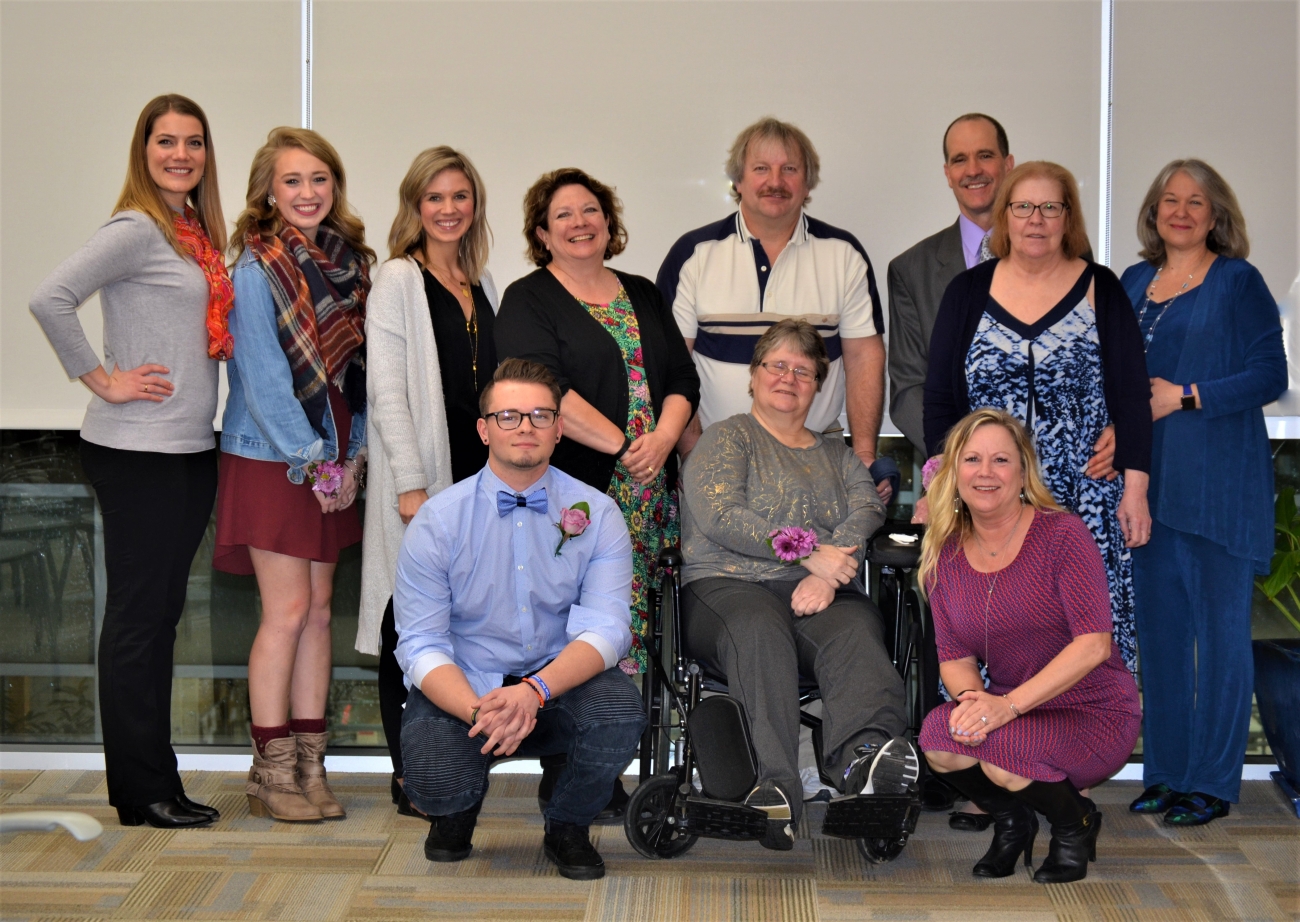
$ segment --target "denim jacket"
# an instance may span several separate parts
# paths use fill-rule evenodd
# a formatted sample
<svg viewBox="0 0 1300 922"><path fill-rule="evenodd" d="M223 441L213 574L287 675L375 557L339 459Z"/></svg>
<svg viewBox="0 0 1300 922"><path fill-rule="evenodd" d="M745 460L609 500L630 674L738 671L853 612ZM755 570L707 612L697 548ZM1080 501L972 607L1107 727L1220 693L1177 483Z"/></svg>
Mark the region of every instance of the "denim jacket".
<svg viewBox="0 0 1300 922"><path fill-rule="evenodd" d="M293 390L291 368L278 340L275 306L268 281L260 264L252 254L245 250L232 273L235 303L228 318L234 345L234 357L226 364L229 390L222 422L221 451L256 460L289 463L288 479L295 484L304 482L306 465L314 461L338 459L337 432L331 406L325 416L326 438L322 438L310 423ZM366 442L365 410L353 414L350 438L345 457L354 459Z"/></svg>

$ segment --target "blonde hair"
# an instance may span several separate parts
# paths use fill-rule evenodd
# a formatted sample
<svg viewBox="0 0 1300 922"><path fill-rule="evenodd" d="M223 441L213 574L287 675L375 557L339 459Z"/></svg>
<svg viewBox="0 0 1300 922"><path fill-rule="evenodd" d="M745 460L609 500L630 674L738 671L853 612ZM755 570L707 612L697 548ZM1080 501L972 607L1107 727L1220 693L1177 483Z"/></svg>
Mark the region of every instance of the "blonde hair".
<svg viewBox="0 0 1300 922"><path fill-rule="evenodd" d="M959 500L957 472L961 456L975 431L985 425L1000 425L1012 435L1022 465L1024 502L1039 510L1063 511L1043 482L1031 438L1019 420L1005 411L993 408L984 408L972 412L954 425L945 439L943 459L927 493L930 519L922 543L922 552L918 575L918 584L925 595L932 591L940 555L951 537L955 536L962 542L971 532L970 512Z"/></svg>
<svg viewBox="0 0 1300 922"><path fill-rule="evenodd" d="M486 216L486 196L482 180L469 158L450 147L443 145L424 150L415 157L399 188L399 206L388 237L389 259L412 256L425 250L426 235L420 216L422 195L434 179L446 170L461 171L469 181L474 201L473 217L470 226L459 241L458 263L472 284L479 282L487 263L491 241L491 233Z"/></svg>
<svg viewBox="0 0 1300 922"><path fill-rule="evenodd" d="M300 149L326 164L334 180L333 205L321 223L339 233L359 258L373 264L377 256L364 242L364 223L349 207L346 197L346 180L340 157L334 148L323 136L309 129L278 127L270 132L264 145L255 153L250 170L245 209L238 217L231 245L233 260L237 260L244 250L247 233L255 231L264 238L278 234L285 225L276 206L269 204L278 154L287 149Z"/></svg>
<svg viewBox="0 0 1300 922"><path fill-rule="evenodd" d="M1158 204L1170 180L1179 172L1187 174L1200 188L1210 203L1215 224L1207 236L1206 245L1209 250L1227 258L1248 258L1250 249L1245 220L1234 192L1224 178L1210 164L1198 159L1178 159L1172 161L1162 169L1150 187L1140 207L1137 225L1138 238L1142 246L1139 256L1153 265L1161 265L1165 259L1165 244L1155 227Z"/></svg>
<svg viewBox="0 0 1300 922"><path fill-rule="evenodd" d="M1077 183L1071 172L1058 164L1048 161L1031 161L1019 165L1009 173L1001 186L993 208L993 226L989 244L991 252L999 258L1006 258L1010 252L1008 208L1018 184L1024 180L1042 178L1054 181L1060 185L1065 206L1063 237L1061 247L1064 256L1068 259L1079 257L1090 249Z"/></svg>
<svg viewBox="0 0 1300 922"><path fill-rule="evenodd" d="M147 156L147 145L157 119L170 112L195 118L202 125L206 157L203 174L195 188L189 193L188 200L211 243L219 253L227 246L226 228L219 195L216 161L207 117L201 107L187 97L176 94L166 94L153 98L140 112L130 145L126 180L112 213L130 210L142 213L152 218L168 242L182 257L189 258L189 253L182 248L175 230L172 210L163 199L149 171Z"/></svg>
<svg viewBox="0 0 1300 922"><path fill-rule="evenodd" d="M742 130L733 143L725 165L726 174L732 183L731 194L737 204L742 197L736 187L743 177L745 161L750 144L755 140L774 140L780 142L787 152L797 150L804 166L806 185L810 193L818 185L820 176L820 161L818 153L807 135L795 125L770 117L765 117ZM811 200L810 194L802 204L807 205Z"/></svg>

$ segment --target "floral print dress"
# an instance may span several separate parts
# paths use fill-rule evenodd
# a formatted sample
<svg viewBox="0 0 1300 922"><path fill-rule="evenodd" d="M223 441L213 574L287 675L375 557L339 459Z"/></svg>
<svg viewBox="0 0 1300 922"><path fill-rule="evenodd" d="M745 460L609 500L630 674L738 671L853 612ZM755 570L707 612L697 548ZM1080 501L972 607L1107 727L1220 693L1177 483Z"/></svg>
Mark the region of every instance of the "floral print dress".
<svg viewBox="0 0 1300 922"><path fill-rule="evenodd" d="M619 505L629 531L633 553L631 648L619 665L626 674L642 673L646 666L647 599L652 568L663 546L680 543L680 526L676 493L668 488L666 471L661 469L651 485L639 485L620 460L616 465L607 493ZM628 374L628 417L625 427L625 435L633 440L655 428L656 422L644 365L638 320L626 291L622 287L610 304L581 302L591 316L607 330L619 346Z"/></svg>

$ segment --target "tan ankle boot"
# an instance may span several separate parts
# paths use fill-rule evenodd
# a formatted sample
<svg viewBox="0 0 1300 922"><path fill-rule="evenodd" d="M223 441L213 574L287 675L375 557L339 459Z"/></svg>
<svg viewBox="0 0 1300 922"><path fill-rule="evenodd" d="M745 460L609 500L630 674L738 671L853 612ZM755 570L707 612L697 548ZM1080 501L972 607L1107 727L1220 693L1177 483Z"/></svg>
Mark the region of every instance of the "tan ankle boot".
<svg viewBox="0 0 1300 922"><path fill-rule="evenodd" d="M322 819L322 812L306 798L298 785L296 773L297 747L294 738L290 736L269 741L263 753L259 754L254 743L254 761L247 778L246 791L251 815L258 817L270 816L281 821L317 821Z"/></svg>
<svg viewBox="0 0 1300 922"><path fill-rule="evenodd" d="M324 818L340 818L345 816L345 810L333 794L326 779L326 771L323 763L328 737L328 733L295 733L297 744L297 765L298 783L306 799L318 809Z"/></svg>

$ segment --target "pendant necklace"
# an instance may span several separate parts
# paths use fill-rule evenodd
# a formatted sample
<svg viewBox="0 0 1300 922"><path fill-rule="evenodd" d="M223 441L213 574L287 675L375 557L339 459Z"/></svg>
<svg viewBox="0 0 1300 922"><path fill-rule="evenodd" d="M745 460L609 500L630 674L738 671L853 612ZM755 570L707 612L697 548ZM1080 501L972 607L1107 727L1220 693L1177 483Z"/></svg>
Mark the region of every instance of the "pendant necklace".
<svg viewBox="0 0 1300 922"><path fill-rule="evenodd" d="M1144 353L1149 352L1149 347L1159 322L1178 297L1185 292L1193 279L1200 264L1199 261L1186 280L1177 292L1169 299L1156 317L1150 329L1144 336ZM1144 320L1155 290L1165 266L1161 266L1157 271L1146 293L1138 318L1140 327Z"/></svg>
<svg viewBox="0 0 1300 922"><path fill-rule="evenodd" d="M479 343L477 317L477 307L472 295L471 287L468 281L458 282L449 270L446 274L449 281L459 288L461 294L470 304L470 314L465 320L466 329L470 346L472 370L472 379L476 392L478 388L477 373L477 361L479 350ZM430 266L430 270L437 278L439 273ZM444 285L448 288L452 287Z"/></svg>
<svg viewBox="0 0 1300 922"><path fill-rule="evenodd" d="M989 664L989 615L992 596L994 592L998 578L1004 567L992 573L988 582L984 618L985 652L984 663L986 670ZM1017 520L1003 546L996 552L989 551L974 531L972 533L980 549L989 557L996 557L1008 548L1018 528L1022 515L1018 514Z"/></svg>

